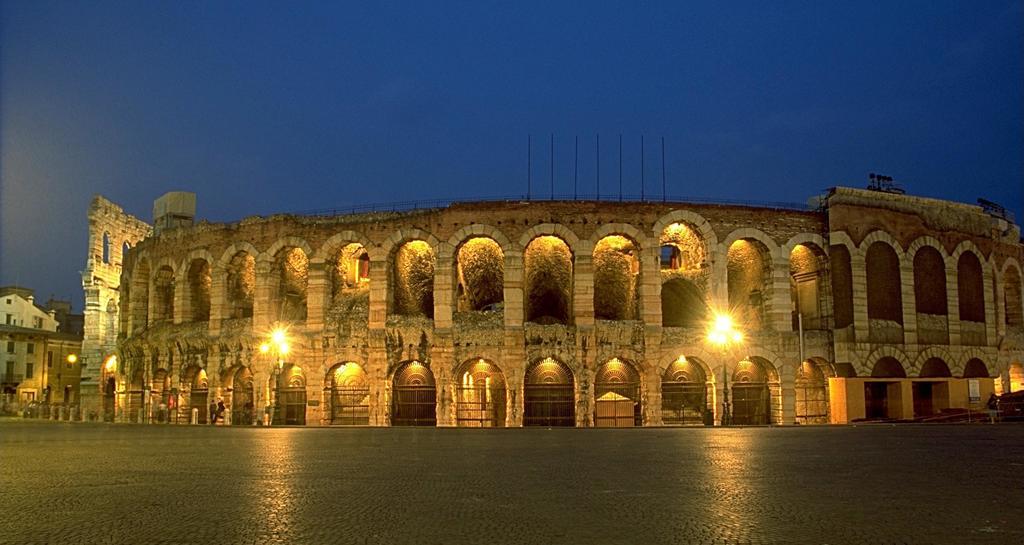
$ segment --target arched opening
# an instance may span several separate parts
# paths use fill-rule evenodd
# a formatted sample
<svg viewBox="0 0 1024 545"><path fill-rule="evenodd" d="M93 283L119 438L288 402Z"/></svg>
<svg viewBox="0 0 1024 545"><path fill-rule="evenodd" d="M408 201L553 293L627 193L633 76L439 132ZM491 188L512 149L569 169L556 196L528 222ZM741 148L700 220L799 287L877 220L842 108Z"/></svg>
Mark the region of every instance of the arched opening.
<svg viewBox="0 0 1024 545"><path fill-rule="evenodd" d="M197 322L208 321L210 316L210 302L212 281L210 264L204 259L199 258L191 261L188 271L189 303L191 314L191 321Z"/></svg>
<svg viewBox="0 0 1024 545"><path fill-rule="evenodd" d="M523 395L524 399L524 426L575 427L575 389L573 375L570 369L560 362L549 357L536 362L528 368L525 374Z"/></svg>
<svg viewBox="0 0 1024 545"><path fill-rule="evenodd" d="M145 397L144 385L145 385L143 369L139 368L133 372L129 385L127 404L128 420L133 423L139 423L144 421Z"/></svg>
<svg viewBox="0 0 1024 545"><path fill-rule="evenodd" d="M103 420L106 422L113 422L116 414L116 379L112 376L108 376L103 387Z"/></svg>
<svg viewBox="0 0 1024 545"><path fill-rule="evenodd" d="M981 263L975 253L967 251L961 254L958 263L958 280L959 312L961 321L985 322L984 299L984 288Z"/></svg>
<svg viewBox="0 0 1024 545"><path fill-rule="evenodd" d="M990 375L986 365L983 361L977 358L971 358L965 365L963 376L963 378L990 378Z"/></svg>
<svg viewBox="0 0 1024 545"><path fill-rule="evenodd" d="M227 315L232 319L249 318L253 317L253 303L255 284L255 258L246 251L238 251L231 259L226 268Z"/></svg>
<svg viewBox="0 0 1024 545"><path fill-rule="evenodd" d="M898 255L890 245L881 241L876 241L867 249L866 262L867 307L869 322L869 336L872 342L888 342L899 343L903 342L903 327L901 280Z"/></svg>
<svg viewBox="0 0 1024 545"><path fill-rule="evenodd" d="M1009 381L1009 393L1017 392L1024 390L1024 364L1018 362L1014 362L1009 365L1008 371Z"/></svg>
<svg viewBox="0 0 1024 545"><path fill-rule="evenodd" d="M148 324L149 304L149 291L150 271L149 262L145 259L141 259L136 264L132 275L132 279L130 291L132 299L131 304L131 312L132 316L131 327L132 331L138 331L145 328Z"/></svg>
<svg viewBox="0 0 1024 545"><path fill-rule="evenodd" d="M295 364L285 363L276 375L276 395L273 420L275 424L292 425L306 425L306 407L307 403L306 380L302 369Z"/></svg>
<svg viewBox="0 0 1024 545"><path fill-rule="evenodd" d="M369 425L369 386L366 374L362 367L354 362L337 363L329 370L326 382L328 386L327 396L330 407L329 417L331 425Z"/></svg>
<svg viewBox="0 0 1024 545"><path fill-rule="evenodd" d="M698 360L681 356L667 368L661 379L662 397L662 424L674 426L693 425L700 425L714 420L708 402L708 378L703 366Z"/></svg>
<svg viewBox="0 0 1024 545"><path fill-rule="evenodd" d="M305 321L307 314L308 258L301 248L288 246L281 249L275 254L271 277L275 279L271 296L278 321L293 322Z"/></svg>
<svg viewBox="0 0 1024 545"><path fill-rule="evenodd" d="M553 236L540 236L533 239L528 245L524 253L525 281L526 294L525 301L526 321L541 324L570 324L572 315L573 269L573 255L567 244L560 238Z"/></svg>
<svg viewBox="0 0 1024 545"><path fill-rule="evenodd" d="M639 250L635 242L621 235L613 235L602 238L596 245L593 253L594 287L593 303L595 318L607 320L638 320L640 303L639 297L640 279L640 267Z"/></svg>
<svg viewBox="0 0 1024 545"><path fill-rule="evenodd" d="M460 312L498 310L503 306L504 296L504 254L499 244L492 239L485 237L474 237L465 241L456 251L455 276L456 310Z"/></svg>
<svg viewBox="0 0 1024 545"><path fill-rule="evenodd" d="M837 330L853 326L853 303L852 270L851 257L849 251L845 245L832 245L830 249L830 274L831 282L834 325Z"/></svg>
<svg viewBox="0 0 1024 545"><path fill-rule="evenodd" d="M912 382L912 393L915 418L919 418L931 416L949 407L949 381L919 381ZM931 357L923 363L919 373L919 378L948 378L952 376L947 364L941 358Z"/></svg>
<svg viewBox="0 0 1024 545"><path fill-rule="evenodd" d="M762 358L754 357L738 362L732 377L732 408L731 423L738 425L767 425L774 422L772 402L772 387L778 388L778 380L773 367L770 363Z"/></svg>
<svg viewBox="0 0 1024 545"><path fill-rule="evenodd" d="M180 411L183 415L186 422L191 422L193 409L196 412L196 422L200 424L206 424L208 416L209 386L207 374L205 370L196 365L190 365L182 370L181 383L182 400L180 406Z"/></svg>
<svg viewBox="0 0 1024 545"><path fill-rule="evenodd" d="M150 402L155 420L160 423L168 422L169 418L169 412L172 404L170 401L171 377L166 369L157 369L153 374L150 389Z"/></svg>
<svg viewBox="0 0 1024 545"><path fill-rule="evenodd" d="M826 373L823 365L812 360L807 360L798 365L794 387L796 395L795 412L795 421L799 424L827 424L829 420L828 390Z"/></svg>
<svg viewBox="0 0 1024 545"><path fill-rule="evenodd" d="M661 253L660 263L662 319L662 325L666 327L700 327L706 318L707 309L706 296L709 268L705 243L692 226L684 223L675 223L666 227L660 235Z"/></svg>
<svg viewBox="0 0 1024 545"><path fill-rule="evenodd" d="M456 400L456 422L459 427L504 427L506 416L506 392L504 375L498 367L484 359L464 361L457 376L458 380Z"/></svg>
<svg viewBox="0 0 1024 545"><path fill-rule="evenodd" d="M255 417L255 393L253 373L248 366L238 365L229 371L228 379L226 383L226 388L225 396L231 411L231 425L253 425Z"/></svg>
<svg viewBox="0 0 1024 545"><path fill-rule="evenodd" d="M395 373L393 380L392 413L391 422L393 426L436 426L436 389L434 377L430 369L425 365L417 361L412 361L402 365Z"/></svg>
<svg viewBox="0 0 1024 545"><path fill-rule="evenodd" d="M110 238L108 233L104 232L102 236L102 242L101 259L104 264L110 264L110 254L111 250L110 243Z"/></svg>
<svg viewBox="0 0 1024 545"><path fill-rule="evenodd" d="M362 322L368 319L369 307L369 289L370 285L369 270L369 255L361 244L351 243L342 247L335 256L330 265L331 294L329 314L337 319L338 323L347 323L354 320Z"/></svg>
<svg viewBox="0 0 1024 545"><path fill-rule="evenodd" d="M632 365L617 358L613 358L599 367L595 377L595 408L594 419L596 427L627 427L642 426L640 375Z"/></svg>
<svg viewBox="0 0 1024 545"><path fill-rule="evenodd" d="M1014 267L1007 267L1003 282L1004 288L1004 308L1005 324L1007 328L1020 329L1024 329L1024 307L1022 307L1022 294L1021 277L1019 271Z"/></svg>
<svg viewBox="0 0 1024 545"><path fill-rule="evenodd" d="M731 244L727 253L727 274L729 307L734 317L748 330L758 330L765 327L766 303L770 298L768 289L771 284L771 265L767 248L761 242L751 239L740 239Z"/></svg>
<svg viewBox="0 0 1024 545"><path fill-rule="evenodd" d="M826 327L823 318L827 302L823 295L827 292L823 285L825 277L824 272L827 265L827 259L823 251L817 246L810 244L797 244L790 253L790 289L792 309L792 324L794 332L799 330L801 320L803 329L808 330L820 330Z"/></svg>
<svg viewBox="0 0 1024 545"><path fill-rule="evenodd" d="M126 264L127 260L128 253L131 247L131 246L126 240L122 245L120 259L121 257L121 265Z"/></svg>
<svg viewBox="0 0 1024 545"><path fill-rule="evenodd" d="M175 280L175 275L173 270L170 266L164 265L157 270L153 281L154 292L154 301L153 318L155 323L173 320L174 316Z"/></svg>
<svg viewBox="0 0 1024 545"><path fill-rule="evenodd" d="M924 344L948 344L948 308L946 284L945 263L940 253L934 248L926 246L918 250L914 257L913 264L915 300L919 341Z"/></svg>
<svg viewBox="0 0 1024 545"><path fill-rule="evenodd" d="M434 282L435 258L434 252L427 242L420 240L413 240L402 245L393 253L391 272L392 314L403 316L433 318L434 296L433 286Z"/></svg>
<svg viewBox="0 0 1024 545"><path fill-rule="evenodd" d="M864 382L865 394L865 415L868 420L887 419L897 419L902 417L902 390L900 380L886 380L876 381ZM906 373L901 363L893 357L887 356L878 360L872 368L871 377L875 379L901 379L906 378Z"/></svg>

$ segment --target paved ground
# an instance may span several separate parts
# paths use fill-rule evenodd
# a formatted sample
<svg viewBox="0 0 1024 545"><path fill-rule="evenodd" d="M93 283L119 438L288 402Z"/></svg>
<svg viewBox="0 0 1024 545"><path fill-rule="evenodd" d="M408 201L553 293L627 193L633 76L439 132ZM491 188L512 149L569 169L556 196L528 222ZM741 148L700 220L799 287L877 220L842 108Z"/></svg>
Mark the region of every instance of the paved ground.
<svg viewBox="0 0 1024 545"><path fill-rule="evenodd" d="M265 429L108 425L3 421L0 432L0 543L384 543L806 543L810 544L895 543L1024 543L1024 426L874 426L834 428L668 429L626 430Z"/></svg>

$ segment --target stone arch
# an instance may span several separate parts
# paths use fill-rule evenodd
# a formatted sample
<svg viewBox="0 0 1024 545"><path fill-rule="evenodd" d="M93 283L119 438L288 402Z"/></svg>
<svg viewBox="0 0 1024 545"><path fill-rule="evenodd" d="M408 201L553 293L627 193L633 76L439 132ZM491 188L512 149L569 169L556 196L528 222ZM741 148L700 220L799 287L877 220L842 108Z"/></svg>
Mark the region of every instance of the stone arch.
<svg viewBox="0 0 1024 545"><path fill-rule="evenodd" d="M919 352L917 356L907 370L909 375L920 375L922 369L925 362L931 359L939 359L951 365L955 360L946 348L937 346L931 346Z"/></svg>
<svg viewBox="0 0 1024 545"><path fill-rule="evenodd" d="M187 321L200 322L209 320L210 316L212 293L212 282L213 274L212 267L214 262L211 255L206 250L193 250L181 263L180 270L184 271L185 277L184 285L186 290L184 300L187 304L188 316L185 317Z"/></svg>
<svg viewBox="0 0 1024 545"><path fill-rule="evenodd" d="M503 306L504 300L505 268L508 257L501 242L485 234L472 233L457 242L450 258L440 258L444 261L451 260L452 272L453 308L459 311L473 311L494 310Z"/></svg>
<svg viewBox="0 0 1024 545"><path fill-rule="evenodd" d="M987 362L991 360L990 356L984 352L980 347L964 347L959 353L959 358L948 360L950 365L951 372L956 376L964 376L967 364L971 360L976 359L981 361L988 366Z"/></svg>
<svg viewBox="0 0 1024 545"><path fill-rule="evenodd" d="M283 366L271 380L274 391L274 413L273 422L288 425L305 425L307 408L307 378L305 370L296 363L285 362Z"/></svg>
<svg viewBox="0 0 1024 545"><path fill-rule="evenodd" d="M258 259L261 255L261 253L255 246L248 242L242 241L236 241L227 248L221 255L217 262L218 267L222 269L227 267L236 254L243 251L251 255L254 259Z"/></svg>
<svg viewBox="0 0 1024 545"><path fill-rule="evenodd" d="M869 243L864 249L866 282L867 286L867 308L869 320L886 321L903 326L901 259L897 249L879 235L874 241ZM886 337L881 340L893 340ZM875 230L873 234L881 232ZM866 237L865 243L869 242Z"/></svg>
<svg viewBox="0 0 1024 545"><path fill-rule="evenodd" d="M436 408L436 402L437 394L434 374L426 364L415 360L403 362L396 366L391 377L392 393L392 401L391 422L392 426L436 426L437 421Z"/></svg>
<svg viewBox="0 0 1024 545"><path fill-rule="evenodd" d="M456 250L468 239L478 237L485 237L494 240L500 247L503 253L507 254L514 249L511 242L502 230L490 225L478 223L474 223L463 227L456 231L447 241L448 246Z"/></svg>
<svg viewBox="0 0 1024 545"><path fill-rule="evenodd" d="M829 267L833 314L833 325L836 330L851 327L854 323L852 255L857 249L850 243L839 242L841 243L831 245L829 251Z"/></svg>
<svg viewBox="0 0 1024 545"><path fill-rule="evenodd" d="M985 323L985 296L984 287L985 271L983 263L978 254L968 248L961 251L956 252L957 279L959 308L959 317L962 323L963 321Z"/></svg>
<svg viewBox="0 0 1024 545"><path fill-rule="evenodd" d="M873 378L907 378L906 370L900 361L893 357L886 356L879 359L874 363L870 376Z"/></svg>
<svg viewBox="0 0 1024 545"><path fill-rule="evenodd" d="M964 378L991 378L991 374L986 363L981 359L976 357L970 359L965 362L963 371L960 375Z"/></svg>
<svg viewBox="0 0 1024 545"><path fill-rule="evenodd" d="M713 405L714 385L715 376L708 364L701 357L680 355L674 358L670 356L662 360L658 366L661 394L661 415L663 424L672 426L691 425L701 425L713 420L711 406Z"/></svg>
<svg viewBox="0 0 1024 545"><path fill-rule="evenodd" d="M394 245L388 255L388 314L432 318L434 314L434 287L437 262L436 245L422 239L408 239Z"/></svg>
<svg viewBox="0 0 1024 545"><path fill-rule="evenodd" d="M506 419L507 405L506 374L496 363L484 358L469 358L454 368L456 425L460 427L504 427Z"/></svg>
<svg viewBox="0 0 1024 545"><path fill-rule="evenodd" d="M1000 274L1003 290L1004 322L1007 327L1020 329L1024 327L1024 303L1022 279L1021 269L1016 260L1007 258L1004 262Z"/></svg>
<svg viewBox="0 0 1024 545"><path fill-rule="evenodd" d="M731 394L732 410L730 423L741 425L764 425L781 423L781 386L778 369L768 359L757 356L751 356L737 363L733 369L731 380Z"/></svg>
<svg viewBox="0 0 1024 545"><path fill-rule="evenodd" d="M891 235L885 231L876 229L867 234L861 241L859 246L859 250L866 253L867 249L876 242L884 242L890 246L897 255L901 263L905 256L905 252L901 244Z"/></svg>
<svg viewBox="0 0 1024 545"><path fill-rule="evenodd" d="M873 367L878 360L886 357L890 357L898 361L904 370L908 369L910 360L902 350L890 345L885 345L877 348L861 361L861 372L858 372L858 376L871 376Z"/></svg>
<svg viewBox="0 0 1024 545"><path fill-rule="evenodd" d="M324 262L328 261L334 257L341 248L351 243L359 243L369 254L374 245L370 240L360 233L350 230L345 230L334 234L325 241L310 257L311 261ZM371 259L375 256L371 255Z"/></svg>
<svg viewBox="0 0 1024 545"><path fill-rule="evenodd" d="M702 218L704 229L682 218L699 219L686 211L676 211L680 214L671 214L662 219L678 219L665 225L656 234L659 247L659 276L662 325L666 327L698 327L705 321L708 312L712 279L712 268L717 241L713 232L704 232L711 227Z"/></svg>
<svg viewBox="0 0 1024 545"><path fill-rule="evenodd" d="M642 414L641 376L638 367L627 359L613 357L598 366L594 379L594 396L595 400L594 423L596 427L631 427L643 425Z"/></svg>
<svg viewBox="0 0 1024 545"><path fill-rule="evenodd" d="M908 255L912 256L916 310L918 314L944 315L948 314L948 308L946 284L946 258L940 247L936 247L930 244L921 244L913 253Z"/></svg>
<svg viewBox="0 0 1024 545"><path fill-rule="evenodd" d="M568 247L574 257L581 249L581 242L577 235L569 228L561 224L546 223L537 225L526 230L519 239L519 247L523 248L524 252L531 242L535 239L542 236L551 236L561 239Z"/></svg>
<svg viewBox="0 0 1024 545"><path fill-rule="evenodd" d="M370 399L369 377L364 367L355 361L346 360L337 362L329 368L323 381L325 402L327 409L326 420L332 425L369 425Z"/></svg>
<svg viewBox="0 0 1024 545"><path fill-rule="evenodd" d="M773 293L773 255L777 255L777 247L766 245L762 239L741 236L745 234L764 236L759 231L751 229L738 229L733 235L740 235L737 239L731 234L726 240L725 253L727 264L727 287L729 311L748 330L758 330L766 327Z"/></svg>
<svg viewBox="0 0 1024 545"><path fill-rule="evenodd" d="M824 319L829 300L828 272L829 257L821 236L810 234L801 234L792 238L782 250L789 260L790 299L792 311L792 330L799 331L801 318L803 329L816 330L825 329L828 325Z"/></svg>
<svg viewBox="0 0 1024 545"><path fill-rule="evenodd" d="M158 261L154 269L152 279L150 283L152 287L152 306L151 315L154 322L170 321L174 319L176 289L179 277L176 268L176 263L167 257Z"/></svg>
<svg viewBox="0 0 1024 545"><path fill-rule="evenodd" d="M315 254L308 243L302 238L295 236L285 236L277 239L263 252L259 254L259 260L269 262L273 262L279 252L286 247L293 247L302 250L305 255L308 259Z"/></svg>
<svg viewBox="0 0 1024 545"><path fill-rule="evenodd" d="M829 420L829 407L827 378L834 375L834 371L828 362L822 358L811 357L806 359L797 366L794 380L795 400L795 422L799 424L827 424Z"/></svg>
<svg viewBox="0 0 1024 545"><path fill-rule="evenodd" d="M918 378L949 378L953 376L948 365L945 360L937 357L932 357L923 362L918 373Z"/></svg>
<svg viewBox="0 0 1024 545"><path fill-rule="evenodd" d="M718 247L718 239L716 234L710 223L701 215L688 210L673 210L660 217L654 224L650 235L656 240L660 239L661 235L665 228L674 223L685 223L695 227L703 239L709 254L711 253L711 249Z"/></svg>
<svg viewBox="0 0 1024 545"><path fill-rule="evenodd" d="M646 243L647 239L643 232L639 229L632 225L627 223L606 223L598 227L592 234L588 241L590 247L594 248L599 241L608 236L619 235L632 240L637 247L638 251L643 251L647 247Z"/></svg>
<svg viewBox="0 0 1024 545"><path fill-rule="evenodd" d="M523 253L524 317L525 321L546 324L559 323L568 325L572 323L575 261L575 254L570 243L556 235L550 234L538 234L535 238L529 239Z"/></svg>
<svg viewBox="0 0 1024 545"><path fill-rule="evenodd" d="M924 248L931 248L937 251L943 258L948 263L949 255L942 243L932 236L928 235L923 235L912 241L907 247L905 254L908 259L913 259L916 254Z"/></svg>
<svg viewBox="0 0 1024 545"><path fill-rule="evenodd" d="M243 242L230 245L218 261L216 273L223 277L223 292L217 295L224 306L224 318L252 318L253 312L256 278L256 261L260 254L253 245Z"/></svg>
<svg viewBox="0 0 1024 545"><path fill-rule="evenodd" d="M524 409L523 426L571 427L575 426L575 392L576 378L573 370L561 361L551 357L535 359L526 369L524 374L523 397Z"/></svg>
<svg viewBox="0 0 1024 545"><path fill-rule="evenodd" d="M621 234L609 234L599 239L593 245L592 263L593 267L593 310L596 319L615 320L638 320L640 316L640 292L642 268L641 247L636 240Z"/></svg>
<svg viewBox="0 0 1024 545"><path fill-rule="evenodd" d="M308 244L296 237L283 237L273 244L259 259L270 264L270 307L272 319L288 322L300 322L305 320L307 315L309 260L310 253ZM304 421L304 411L301 417L296 413L294 419ZM283 417L291 419L287 414Z"/></svg>

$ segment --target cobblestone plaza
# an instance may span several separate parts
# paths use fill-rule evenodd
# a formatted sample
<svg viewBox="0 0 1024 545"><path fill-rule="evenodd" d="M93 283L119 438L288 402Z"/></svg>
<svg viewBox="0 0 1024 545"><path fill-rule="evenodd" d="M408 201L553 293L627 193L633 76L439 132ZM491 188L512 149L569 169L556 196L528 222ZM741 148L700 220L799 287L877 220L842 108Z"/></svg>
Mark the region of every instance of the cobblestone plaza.
<svg viewBox="0 0 1024 545"><path fill-rule="evenodd" d="M200 426L121 426L0 421L0 506L7 515L0 527L0 543L831 543L1024 543L1024 493L1020 486L1024 426L872 426L789 428L600 430L520 429L516 430L227 428Z"/></svg>

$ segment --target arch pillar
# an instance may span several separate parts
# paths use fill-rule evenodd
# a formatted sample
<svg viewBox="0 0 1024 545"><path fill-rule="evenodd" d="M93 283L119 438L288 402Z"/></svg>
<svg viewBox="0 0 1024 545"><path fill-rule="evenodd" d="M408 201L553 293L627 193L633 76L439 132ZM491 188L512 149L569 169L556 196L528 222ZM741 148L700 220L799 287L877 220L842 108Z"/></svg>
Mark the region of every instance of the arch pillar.
<svg viewBox="0 0 1024 545"><path fill-rule="evenodd" d="M504 284L503 288L504 306L504 324L506 328L522 328L525 318L524 295L523 286L524 264L522 251L509 251L505 253L504 266ZM522 361L509 359L509 361ZM519 425L521 425L521 412ZM525 359L525 353L521 356Z"/></svg>
<svg viewBox="0 0 1024 545"><path fill-rule="evenodd" d="M572 324L585 327L595 325L594 300L594 277L592 253L580 252L575 256L573 268L572 305ZM592 248L587 251L592 252Z"/></svg>
<svg viewBox="0 0 1024 545"><path fill-rule="evenodd" d="M263 259L257 259L255 266L255 281L253 301L253 324L254 330L261 331L268 329L273 321L275 316L271 294L273 281L271 277L272 264L268 261Z"/></svg>
<svg viewBox="0 0 1024 545"><path fill-rule="evenodd" d="M854 330L856 342L869 342L869 321L867 307L866 259L863 251L858 251L851 252L851 274L853 298Z"/></svg>
<svg viewBox="0 0 1024 545"><path fill-rule="evenodd" d="M369 266L369 271L370 285L368 299L369 314L368 325L368 329L383 329L386 321L388 293L389 288L387 284L387 265L386 261L378 259L377 260L371 259Z"/></svg>
<svg viewBox="0 0 1024 545"><path fill-rule="evenodd" d="M719 246L715 246L708 249L709 253L714 255L708 259L711 259L711 272L709 282L709 290L710 304L712 308L721 309L728 309L728 270L727 249Z"/></svg>
<svg viewBox="0 0 1024 545"><path fill-rule="evenodd" d="M997 339L1006 335L1006 328L1005 319L1006 321L1005 308L1006 303L1005 296L1005 281L1000 277L1003 275L996 275L993 269L992 276L992 280L993 284L990 291L993 293L995 300L993 301L994 321L994 327L995 337L989 336L988 339ZM986 319L988 316L987 303L986 305Z"/></svg>
<svg viewBox="0 0 1024 545"><path fill-rule="evenodd" d="M949 342L951 346L959 345L961 341L961 324L959 308L959 295L956 263L952 262L952 270L947 262L946 271L947 307L947 311Z"/></svg>
<svg viewBox="0 0 1024 545"><path fill-rule="evenodd" d="M310 259L308 266L308 279L306 296L307 312L306 323L308 330L318 330L323 327L330 289L330 283L327 272L327 264L321 259Z"/></svg>
<svg viewBox="0 0 1024 545"><path fill-rule="evenodd" d="M433 298L434 328L439 329L450 329L453 324L454 281L453 274L455 265L454 260L454 253L449 249L443 248L435 255L436 263L434 268L433 289ZM440 417L437 425L440 425Z"/></svg>
<svg viewBox="0 0 1024 545"><path fill-rule="evenodd" d="M769 257L773 261L771 282L769 288L771 292L768 300L770 305L766 309L766 321L770 328L779 332L792 331L792 308L789 263L789 259L777 255Z"/></svg>
<svg viewBox="0 0 1024 545"><path fill-rule="evenodd" d="M185 277L180 279L177 274L173 280L174 291L172 324L180 324L186 322L191 321L191 300L190 293L191 287L188 281L188 271L186 266L184 273Z"/></svg>
<svg viewBox="0 0 1024 545"><path fill-rule="evenodd" d="M997 326L998 320L997 301L993 299L995 278L992 267L987 266L986 262L982 262L983 292L985 324L986 338L985 346L998 346Z"/></svg>
<svg viewBox="0 0 1024 545"><path fill-rule="evenodd" d="M659 374L657 365L653 365L641 373L641 396L643 420L643 426L659 426L663 425L661 408L662 404L661 383L661 375Z"/></svg>
<svg viewBox="0 0 1024 545"><path fill-rule="evenodd" d="M900 269L902 309L904 340L904 345L914 345L918 343L917 326L916 297L914 289L914 282L913 257L906 257L900 260Z"/></svg>
<svg viewBox="0 0 1024 545"><path fill-rule="evenodd" d="M226 270L219 264L211 265L211 282L210 305L209 332L211 336L218 336L221 328L221 322L224 318L227 297L226 290Z"/></svg>
<svg viewBox="0 0 1024 545"><path fill-rule="evenodd" d="M795 424L796 394L795 386L796 370L797 366L787 362L780 364L777 369L779 375L780 381L782 401L782 425L791 425Z"/></svg>
<svg viewBox="0 0 1024 545"><path fill-rule="evenodd" d="M648 244L641 251L641 277L640 292L641 318L646 326L662 327L661 292L660 251L660 246Z"/></svg>

